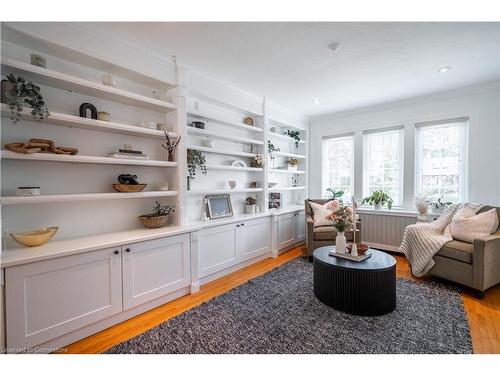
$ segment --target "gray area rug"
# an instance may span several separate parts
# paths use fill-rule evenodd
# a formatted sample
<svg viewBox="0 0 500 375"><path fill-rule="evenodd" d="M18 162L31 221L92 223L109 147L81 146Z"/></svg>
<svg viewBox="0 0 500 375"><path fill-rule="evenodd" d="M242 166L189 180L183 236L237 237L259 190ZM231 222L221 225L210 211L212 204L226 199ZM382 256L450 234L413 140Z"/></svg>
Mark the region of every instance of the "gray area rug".
<svg viewBox="0 0 500 375"><path fill-rule="evenodd" d="M397 279L397 307L392 313L378 317L359 317L339 312L325 305L315 298L313 291L312 264L302 259L296 259L272 271L184 313L146 332L110 349L108 353L338 353L472 353L472 346L468 321L457 289L435 283L419 283L403 279Z"/></svg>

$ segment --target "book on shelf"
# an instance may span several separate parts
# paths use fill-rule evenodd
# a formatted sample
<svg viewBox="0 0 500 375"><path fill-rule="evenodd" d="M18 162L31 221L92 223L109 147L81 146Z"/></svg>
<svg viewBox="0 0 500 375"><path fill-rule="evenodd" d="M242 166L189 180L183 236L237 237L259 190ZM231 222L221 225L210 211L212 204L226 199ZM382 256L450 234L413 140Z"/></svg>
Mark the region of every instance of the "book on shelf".
<svg viewBox="0 0 500 375"><path fill-rule="evenodd" d="M126 153L116 152L109 155L110 157L119 159L138 160L147 160L149 159L147 155L141 154L130 154Z"/></svg>
<svg viewBox="0 0 500 375"><path fill-rule="evenodd" d="M119 153L130 154L138 155L142 155L143 153L142 151L129 149L119 149Z"/></svg>

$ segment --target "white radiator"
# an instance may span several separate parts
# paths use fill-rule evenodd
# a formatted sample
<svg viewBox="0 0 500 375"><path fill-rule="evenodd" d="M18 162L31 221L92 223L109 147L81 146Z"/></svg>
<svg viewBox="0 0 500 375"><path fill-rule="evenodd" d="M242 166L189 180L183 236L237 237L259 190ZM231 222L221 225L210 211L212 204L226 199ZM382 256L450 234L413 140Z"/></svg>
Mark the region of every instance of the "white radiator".
<svg viewBox="0 0 500 375"><path fill-rule="evenodd" d="M384 214L383 212L371 213L363 213L358 211L362 226L362 241L371 247L400 252L399 249L406 226L412 224L416 224L416 215L410 214L406 215L399 213L398 214L390 213Z"/></svg>

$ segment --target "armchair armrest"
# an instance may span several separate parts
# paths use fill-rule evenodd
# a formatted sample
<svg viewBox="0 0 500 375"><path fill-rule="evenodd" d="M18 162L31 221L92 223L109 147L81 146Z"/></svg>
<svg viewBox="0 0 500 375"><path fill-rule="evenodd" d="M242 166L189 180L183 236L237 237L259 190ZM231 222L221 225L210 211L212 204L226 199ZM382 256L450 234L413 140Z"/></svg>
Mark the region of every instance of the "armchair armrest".
<svg viewBox="0 0 500 375"><path fill-rule="evenodd" d="M473 246L473 283L475 288L483 291L500 282L500 230L495 233L482 238L474 239Z"/></svg>

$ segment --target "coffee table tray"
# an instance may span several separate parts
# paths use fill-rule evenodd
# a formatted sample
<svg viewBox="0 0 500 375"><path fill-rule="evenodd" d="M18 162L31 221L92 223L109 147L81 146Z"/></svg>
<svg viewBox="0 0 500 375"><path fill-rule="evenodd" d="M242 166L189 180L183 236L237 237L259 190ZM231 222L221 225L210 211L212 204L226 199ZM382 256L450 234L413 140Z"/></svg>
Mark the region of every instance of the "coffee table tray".
<svg viewBox="0 0 500 375"><path fill-rule="evenodd" d="M330 251L329 254L330 256L334 256L340 258L356 262L361 262L371 257L372 254L370 253L366 253L363 255L357 256L353 256L349 254L343 254Z"/></svg>

